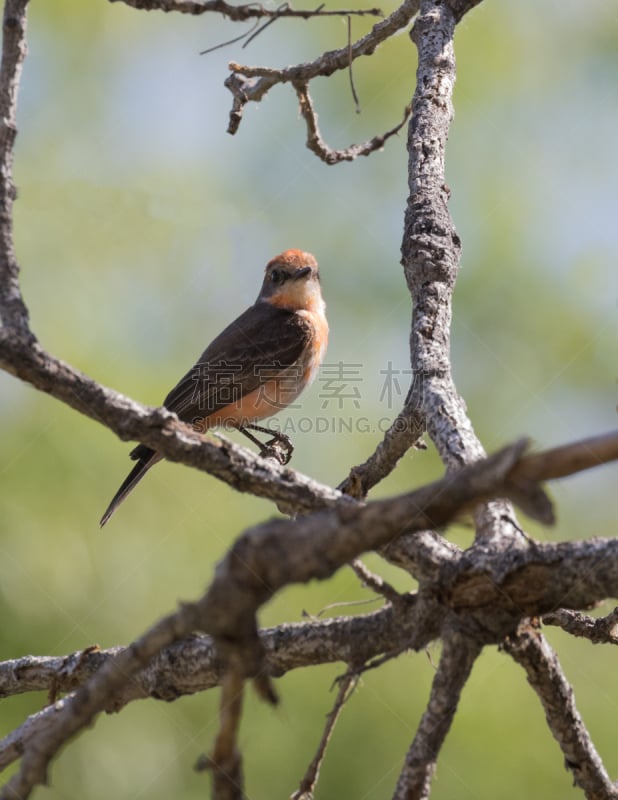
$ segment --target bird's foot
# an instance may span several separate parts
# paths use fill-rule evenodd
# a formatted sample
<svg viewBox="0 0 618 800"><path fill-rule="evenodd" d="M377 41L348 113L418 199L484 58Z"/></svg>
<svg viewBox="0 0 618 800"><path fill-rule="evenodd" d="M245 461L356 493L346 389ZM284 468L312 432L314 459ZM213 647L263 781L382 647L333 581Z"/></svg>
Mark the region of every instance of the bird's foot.
<svg viewBox="0 0 618 800"><path fill-rule="evenodd" d="M273 438L261 445L260 456L264 458L273 458L283 466L287 465L291 459L294 449L291 441L287 435L280 433L276 433Z"/></svg>

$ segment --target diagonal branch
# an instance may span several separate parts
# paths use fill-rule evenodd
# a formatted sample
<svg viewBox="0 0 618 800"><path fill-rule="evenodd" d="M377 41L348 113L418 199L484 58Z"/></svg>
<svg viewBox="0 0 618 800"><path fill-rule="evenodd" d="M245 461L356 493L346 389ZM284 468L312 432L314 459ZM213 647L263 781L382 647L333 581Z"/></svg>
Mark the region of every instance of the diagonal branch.
<svg viewBox="0 0 618 800"><path fill-rule="evenodd" d="M615 800L618 796L618 791L611 781L597 752L575 704L574 693L563 672L557 656L541 632L532 627L529 623L523 623L517 634L505 640L504 648L525 670L529 682L542 703L549 728L564 754L566 767L572 772L575 785L583 789L587 797L596 800Z"/></svg>
<svg viewBox="0 0 618 800"><path fill-rule="evenodd" d="M264 459L222 437L212 440L205 440L188 426L178 421L177 416L162 408L151 408L140 405L123 395L101 385L89 377L49 354L37 344L29 345L10 329L0 328L0 367L107 427L123 440L137 440L160 451L166 458L207 472L224 481L237 490L273 500L298 513L302 513L343 502L352 503L350 498L342 498L340 492L288 468L282 467L271 459Z"/></svg>
<svg viewBox="0 0 618 800"><path fill-rule="evenodd" d="M470 639L454 629L444 633L441 658L432 685L429 701L405 760L394 795L394 800L423 800L429 796L432 778L435 771L438 755L454 718L462 691L481 648Z"/></svg>
<svg viewBox="0 0 618 800"><path fill-rule="evenodd" d="M327 747L337 722L345 704L355 689L358 682L358 676L352 672L348 672L338 680L339 686L336 698L332 708L328 714L325 726L315 754L302 779L298 790L291 796L290 800L313 800L315 789L319 776L320 769L324 759Z"/></svg>

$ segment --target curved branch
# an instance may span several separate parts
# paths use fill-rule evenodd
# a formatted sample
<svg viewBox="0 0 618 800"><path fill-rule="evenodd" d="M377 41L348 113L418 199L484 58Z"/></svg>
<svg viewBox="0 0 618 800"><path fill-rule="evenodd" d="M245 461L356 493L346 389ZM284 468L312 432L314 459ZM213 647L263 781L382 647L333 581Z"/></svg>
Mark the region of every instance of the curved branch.
<svg viewBox="0 0 618 800"><path fill-rule="evenodd" d="M308 82L293 82L299 101L300 111L307 128L307 147L326 163L332 165L345 161L351 161L360 156L367 156L376 151L382 149L386 141L401 130L407 121L412 110L408 106L405 110L402 121L382 135L378 135L364 143L337 150L330 148L322 138L318 125L318 117L308 90Z"/></svg>

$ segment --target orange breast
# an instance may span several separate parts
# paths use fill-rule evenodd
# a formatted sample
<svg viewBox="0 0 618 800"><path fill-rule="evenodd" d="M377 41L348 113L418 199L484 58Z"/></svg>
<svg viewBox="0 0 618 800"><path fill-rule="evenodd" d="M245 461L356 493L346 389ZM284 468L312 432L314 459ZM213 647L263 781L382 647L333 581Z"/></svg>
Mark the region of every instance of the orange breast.
<svg viewBox="0 0 618 800"><path fill-rule="evenodd" d="M315 378L326 351L328 339L328 326L322 307L315 311L303 310L296 312L310 322L313 332L310 343L305 349L296 363L284 369L276 376L241 398L236 402L210 415L203 420L203 430L215 427L239 427L256 422L276 414L294 402L299 395Z"/></svg>

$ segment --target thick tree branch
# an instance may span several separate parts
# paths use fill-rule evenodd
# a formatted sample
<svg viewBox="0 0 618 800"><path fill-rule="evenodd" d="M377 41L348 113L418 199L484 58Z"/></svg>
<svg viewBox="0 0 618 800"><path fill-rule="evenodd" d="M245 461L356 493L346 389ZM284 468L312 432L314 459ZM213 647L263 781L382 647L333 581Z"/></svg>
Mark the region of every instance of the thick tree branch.
<svg viewBox="0 0 618 800"><path fill-rule="evenodd" d="M566 767L572 772L574 783L584 791L588 800L615 800L618 796L618 788L612 783L594 746L576 706L573 691L566 679L556 655L541 632L527 623L522 625L518 633L505 641L504 648L525 670L529 683L536 692L543 706L549 728L564 754Z"/></svg>
<svg viewBox="0 0 618 800"><path fill-rule="evenodd" d="M169 676L167 659L178 665L177 654L162 653L135 684L132 677L160 651L197 628L214 634L219 655L214 657L211 641L196 639L183 646L206 648L206 674L197 660L178 670L177 684L160 695L171 700L177 692L194 691L211 681L218 683L225 672L225 661L230 658L254 675L272 662L274 675L305 662L311 649L313 662L339 660L351 663L369 659L372 649L388 652L394 643L396 651L420 648L440 634L445 616L456 613L460 626L468 616L472 647L500 641L526 615L539 615L559 605L581 608L609 596L618 597L618 540L597 540L533 546L523 551L514 548L507 572L503 558L496 558L495 573L481 574L465 553L451 552L449 566L442 569L439 585L429 585L427 594L387 608L366 617L342 621L313 622L303 631L288 625L259 640L255 625L255 607L283 583L326 577L336 569L333 556L342 564L351 560L354 549L366 548L385 518L377 502L358 510L356 534L352 519L343 519L333 535L329 511L290 522L271 522L247 532L217 570L216 580L202 600L182 606L178 612L161 621L129 648L106 661L75 695L43 716L43 730L36 726L2 743L0 762L7 763L23 751L24 736L27 744L21 771L7 786L1 797L11 798L13 789L26 798L34 785L44 779L48 762L61 745L102 710L114 708L147 693L156 697ZM460 497L463 486L473 474L476 488L481 490L483 462L464 469L459 475L468 476L457 488L454 477L438 491L441 501ZM7 692L15 689L14 665L7 665ZM272 554L285 552L285 542L289 542L289 559L274 559ZM414 527L416 512L408 507L408 530ZM61 664L59 681L54 682L58 689L64 687ZM342 637L341 625L350 627ZM87 658L99 658L94 650Z"/></svg>
<svg viewBox="0 0 618 800"><path fill-rule="evenodd" d="M458 16L447 1L423 0L411 36L418 49L417 82L412 104L413 112L408 134L409 174L409 194L405 215L401 259L413 306L410 342L411 365L414 379L404 410L409 416L411 429L426 429L447 468L452 471L483 457L484 449L475 434L464 404L453 382L450 361L450 328L452 313L452 294L459 267L461 244L448 209L449 190L445 182L445 154L449 128L453 116L452 97L456 74L453 38ZM477 512L477 536L485 543L494 538L512 539L512 532L518 528L510 505L500 502L489 504Z"/></svg>

